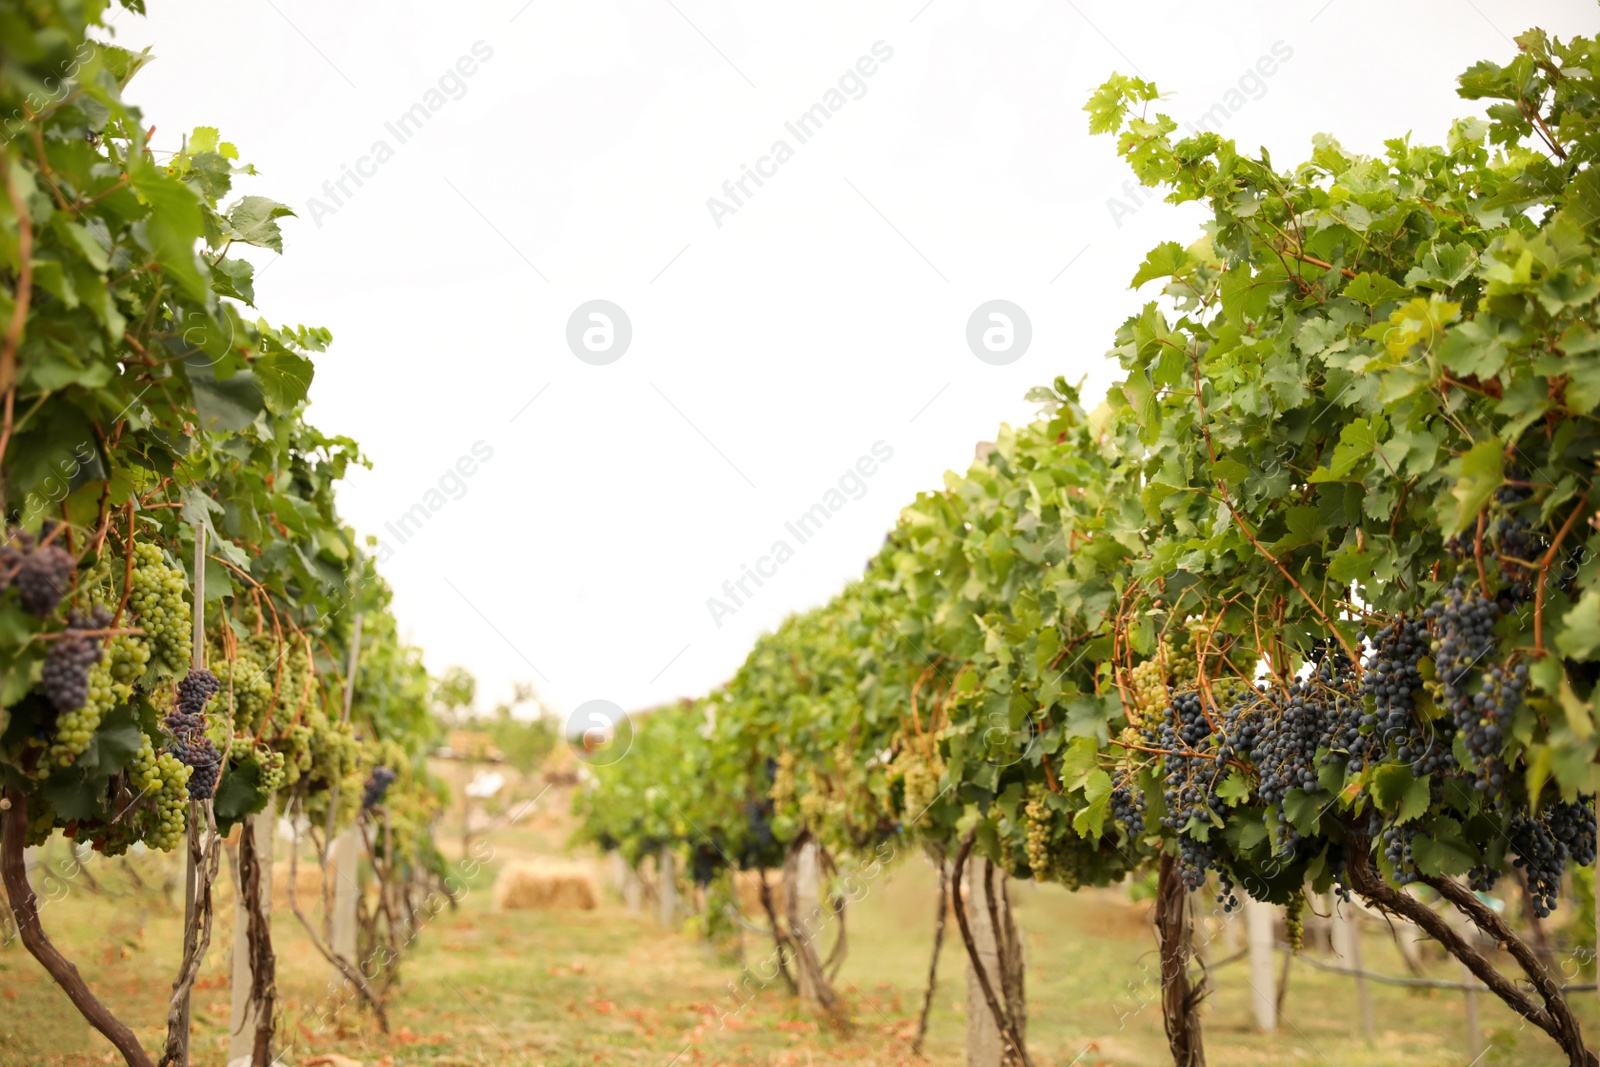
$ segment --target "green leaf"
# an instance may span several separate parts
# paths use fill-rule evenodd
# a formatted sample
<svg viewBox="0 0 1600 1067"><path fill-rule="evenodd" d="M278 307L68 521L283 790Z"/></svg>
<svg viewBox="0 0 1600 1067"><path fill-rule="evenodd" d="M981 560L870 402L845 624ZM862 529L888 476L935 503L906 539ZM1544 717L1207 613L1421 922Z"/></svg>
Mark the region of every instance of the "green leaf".
<svg viewBox="0 0 1600 1067"><path fill-rule="evenodd" d="M1477 515L1504 481L1504 443L1496 436L1477 444L1464 455L1460 462L1460 474L1449 494L1457 504L1450 516L1445 533L1452 535L1459 533L1475 522Z"/></svg>
<svg viewBox="0 0 1600 1067"><path fill-rule="evenodd" d="M1491 327L1478 319L1473 319L1453 327L1445 337L1440 349L1441 363L1457 377L1487 379L1498 375L1504 367L1509 353L1505 337L1493 331Z"/></svg>
<svg viewBox="0 0 1600 1067"><path fill-rule="evenodd" d="M1229 773L1217 790L1218 797L1227 802L1230 807L1235 807L1242 802L1248 800L1250 793L1250 788L1247 780L1239 771L1235 770Z"/></svg>
<svg viewBox="0 0 1600 1067"><path fill-rule="evenodd" d="M228 218L232 231L232 239L243 243L267 248L282 254L282 235L276 219L287 216L294 216L295 212L284 204L262 196L245 196L230 209Z"/></svg>
<svg viewBox="0 0 1600 1067"><path fill-rule="evenodd" d="M1343 295L1373 309L1382 303L1407 299L1411 295L1409 290L1382 275L1371 272L1362 272L1344 288Z"/></svg>
<svg viewBox="0 0 1600 1067"><path fill-rule="evenodd" d="M1406 274L1405 284L1409 286L1449 291L1470 275L1477 262L1476 254L1468 244L1434 245Z"/></svg>
<svg viewBox="0 0 1600 1067"><path fill-rule="evenodd" d="M1229 320L1242 328L1246 322L1262 318L1270 304L1272 294L1281 282L1253 275L1247 262L1241 264L1223 273L1219 286L1224 313Z"/></svg>
<svg viewBox="0 0 1600 1067"><path fill-rule="evenodd" d="M1070 740L1061 758L1060 773L1061 785L1063 789L1070 791L1082 789L1093 772L1098 769L1098 747L1093 737L1078 737Z"/></svg>
<svg viewBox="0 0 1600 1067"><path fill-rule="evenodd" d="M1141 371L1134 371L1123 383L1121 388L1133 410L1138 421L1145 429L1147 436L1153 436L1159 428L1160 418L1153 385Z"/></svg>
<svg viewBox="0 0 1600 1067"><path fill-rule="evenodd" d="M238 433L253 424L257 416L265 410L266 402L261 387L251 372L240 372L224 380L218 380L209 362L202 356L195 356L184 363L193 390L198 424L201 429L214 433Z"/></svg>
<svg viewBox="0 0 1600 1067"><path fill-rule="evenodd" d="M184 295L197 303L206 304L212 298L207 273L195 249L203 234L201 202L192 189L140 155L128 163L127 170L129 183L150 206L150 212L145 221L146 238L156 262Z"/></svg>
<svg viewBox="0 0 1600 1067"><path fill-rule="evenodd" d="M1224 456L1212 465L1212 476L1217 482L1237 485L1245 481L1251 474L1250 468L1236 460Z"/></svg>
<svg viewBox="0 0 1600 1067"><path fill-rule="evenodd" d="M1577 660L1592 660L1600 650L1600 589L1592 588L1584 593L1573 607L1561 617L1560 625L1555 635L1555 645L1565 657Z"/></svg>
<svg viewBox="0 0 1600 1067"><path fill-rule="evenodd" d="M87 775L77 768L68 768L54 772L43 784L40 791L60 819L69 821L100 819L104 814L102 800L107 780L103 777Z"/></svg>
<svg viewBox="0 0 1600 1067"><path fill-rule="evenodd" d="M1386 429L1386 423L1382 416L1375 416L1370 419L1352 421L1343 426L1328 467L1314 470L1309 481L1314 484L1346 480L1370 456L1379 443Z"/></svg>
<svg viewBox="0 0 1600 1067"><path fill-rule="evenodd" d="M314 374L312 361L287 350L277 349L258 358L252 365L256 381L269 408L276 414L288 414L306 399Z"/></svg>
<svg viewBox="0 0 1600 1067"><path fill-rule="evenodd" d="M99 241L94 238L85 226L71 220L64 213L54 216L53 224L59 233L83 255L85 260L97 271L106 271L109 267L109 259L107 250Z"/></svg>
<svg viewBox="0 0 1600 1067"><path fill-rule="evenodd" d="M91 769L103 776L121 773L142 746L143 734L132 709L124 704L109 712L91 738L89 746L77 761L77 765L85 769Z"/></svg>
<svg viewBox="0 0 1600 1067"><path fill-rule="evenodd" d="M1374 802L1380 810L1389 815L1394 815L1399 809L1412 785L1416 780L1408 766L1396 764L1383 764L1374 772L1371 783L1371 794Z"/></svg>
<svg viewBox="0 0 1600 1067"><path fill-rule="evenodd" d="M1296 548L1321 542L1327 534L1327 527L1321 523L1319 510L1315 507L1295 505L1286 510L1285 517L1289 531L1272 546L1275 555L1288 552Z"/></svg>
<svg viewBox="0 0 1600 1067"><path fill-rule="evenodd" d="M1587 413L1600 405L1600 357L1589 352L1574 356L1570 355L1563 363L1563 368L1570 379L1565 394L1568 410L1578 413Z"/></svg>
<svg viewBox="0 0 1600 1067"><path fill-rule="evenodd" d="M1405 823L1418 818L1427 811L1431 803L1431 787L1429 779L1425 777L1414 780L1407 785L1401 799L1396 817L1396 823Z"/></svg>
<svg viewBox="0 0 1600 1067"><path fill-rule="evenodd" d="M1243 823L1238 835L1238 848L1243 852L1249 851L1266 842L1269 836L1269 830L1264 821L1260 819L1251 819Z"/></svg>
<svg viewBox="0 0 1600 1067"><path fill-rule="evenodd" d="M1434 819L1428 833L1419 833L1412 839L1412 857L1419 871L1430 877L1444 877L1464 874L1480 861L1480 853L1463 838L1461 824L1448 816Z"/></svg>
<svg viewBox="0 0 1600 1067"><path fill-rule="evenodd" d="M1175 276L1184 270L1191 262L1186 251L1177 242L1167 241L1151 250L1130 283L1130 288L1137 289L1146 282L1154 279Z"/></svg>
<svg viewBox="0 0 1600 1067"><path fill-rule="evenodd" d="M1105 771L1097 769L1087 779L1084 790L1087 805L1074 816L1073 828L1082 837L1093 839L1101 837L1109 807L1110 795L1113 789L1112 780Z"/></svg>
<svg viewBox="0 0 1600 1067"><path fill-rule="evenodd" d="M1316 835L1320 814L1332 805L1333 799L1321 792L1308 793L1299 789L1292 789L1284 796L1284 812L1290 823L1302 834L1309 837Z"/></svg>
<svg viewBox="0 0 1600 1067"><path fill-rule="evenodd" d="M249 305L254 307L253 273L254 269L252 264L242 259L224 258L211 265L213 288L220 294L240 300Z"/></svg>
<svg viewBox="0 0 1600 1067"><path fill-rule="evenodd" d="M220 829L226 832L224 828L264 808L266 798L261 794L259 768L253 761L236 766L230 766L223 775L217 789L213 807Z"/></svg>
<svg viewBox="0 0 1600 1067"><path fill-rule="evenodd" d="M1425 813L1433 801L1428 776L1417 777L1412 775L1410 766L1387 764L1378 767L1378 773L1373 774L1373 801L1381 811L1394 817L1395 822L1410 822Z"/></svg>

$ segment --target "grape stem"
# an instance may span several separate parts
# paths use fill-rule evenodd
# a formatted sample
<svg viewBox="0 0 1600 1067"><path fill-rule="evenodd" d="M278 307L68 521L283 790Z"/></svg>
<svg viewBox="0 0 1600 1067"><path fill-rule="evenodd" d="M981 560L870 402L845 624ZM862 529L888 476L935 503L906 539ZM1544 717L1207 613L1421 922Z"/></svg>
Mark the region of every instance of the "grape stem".
<svg viewBox="0 0 1600 1067"><path fill-rule="evenodd" d="M1586 506L1589 490L1586 489L1580 496L1549 548L1540 562L1534 610L1535 655L1541 658L1547 653L1543 641L1542 617L1547 575L1563 541L1571 530L1578 516Z"/></svg>
<svg viewBox="0 0 1600 1067"><path fill-rule="evenodd" d="M1490 597L1491 593L1486 574L1484 563L1483 537L1487 514L1486 510L1480 510L1476 520L1474 540L1474 558L1482 592L1485 597Z"/></svg>
<svg viewBox="0 0 1600 1067"><path fill-rule="evenodd" d="M145 635L145 629L138 627L112 627L96 629L73 629L50 633L33 635L30 640L42 642L49 642L67 638L88 637L109 637L129 635Z"/></svg>
<svg viewBox="0 0 1600 1067"><path fill-rule="evenodd" d="M124 586L117 610L112 621L114 625L120 623L131 595L131 584L134 567L135 541L134 503L130 499L125 509L127 528L127 538L125 558Z"/></svg>
<svg viewBox="0 0 1600 1067"><path fill-rule="evenodd" d="M1341 632L1328 617L1321 607L1300 584L1280 561L1260 543L1226 496L1222 502L1227 508L1230 515L1250 542L1267 560L1273 564L1313 610L1338 641L1351 660L1358 678L1363 672L1360 658Z"/></svg>

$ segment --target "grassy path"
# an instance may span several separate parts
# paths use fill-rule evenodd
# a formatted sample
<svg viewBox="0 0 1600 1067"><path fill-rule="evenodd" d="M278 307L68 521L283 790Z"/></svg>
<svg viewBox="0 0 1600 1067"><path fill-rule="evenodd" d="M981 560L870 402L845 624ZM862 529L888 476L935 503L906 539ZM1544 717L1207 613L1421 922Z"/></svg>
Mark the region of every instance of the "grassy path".
<svg viewBox="0 0 1600 1067"><path fill-rule="evenodd" d="M370 1067L462 1067L478 1065L861 1064L912 1063L906 1047L921 999L932 927L932 872L914 857L873 882L850 918L851 955L840 977L856 1022L847 1034L823 1028L774 986L740 1009L727 987L740 973L732 953L658 928L609 900L596 912L499 912L490 888L501 861L551 846L554 825L505 830L495 836L496 859L475 882L459 910L443 912L428 926L406 963L387 1038L352 1011L325 1027L326 971L285 909L276 921L285 1022L294 1044L284 1063L337 1052ZM1030 1038L1040 1064L1150 1067L1168 1063L1155 1004L1153 943L1140 909L1111 892L1070 894L1026 885L1016 895L1029 960ZM1316 1064L1331 1067L1465 1067L1464 999L1457 993L1374 987L1380 1039L1371 1049L1359 1039L1353 984L1302 965L1292 967L1283 1026L1275 1037L1252 1032L1244 966L1221 969L1205 1018L1208 1057L1216 1065ZM174 971L181 906L152 888L137 892L117 860L97 872L106 896L76 886L46 910L46 925L105 999L154 1047L168 979ZM17 945L0 951L0 1067L111 1064L109 1047L86 1028L31 958ZM195 999L195 1067L223 1067L228 1013L227 958L232 928L225 915ZM961 1064L964 1000L962 961L951 924L927 1052L934 1065ZM1523 1032L1499 1005L1481 997L1482 1016L1496 1046L1477 1063L1557 1064L1552 1047L1541 1035ZM1365 939L1370 968L1403 974L1397 952L1374 930ZM1574 995L1590 1035L1600 1036L1594 994ZM147 884L160 884L165 860L149 855L134 861ZM751 935L745 951L756 961L767 947ZM1454 966L1440 961L1434 973L1452 978Z"/></svg>

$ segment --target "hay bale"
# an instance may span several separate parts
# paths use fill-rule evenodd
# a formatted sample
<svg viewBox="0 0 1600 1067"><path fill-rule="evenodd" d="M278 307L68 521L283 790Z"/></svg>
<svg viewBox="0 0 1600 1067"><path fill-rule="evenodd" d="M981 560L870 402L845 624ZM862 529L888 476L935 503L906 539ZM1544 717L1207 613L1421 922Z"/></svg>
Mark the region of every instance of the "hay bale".
<svg viewBox="0 0 1600 1067"><path fill-rule="evenodd" d="M504 868L496 881L494 894L497 907L502 910L579 909L592 911L597 905L599 897L597 878L590 866L575 862L549 858L511 863Z"/></svg>
<svg viewBox="0 0 1600 1067"><path fill-rule="evenodd" d="M322 898L322 881L320 869L315 862L302 861L298 865L295 898L303 912L320 906ZM272 900L275 907L288 908L288 883L289 865L286 858L280 855L273 864Z"/></svg>
<svg viewBox="0 0 1600 1067"><path fill-rule="evenodd" d="M766 912L760 900L760 872L752 870L734 872L734 885L741 914L752 922L766 923ZM782 871L773 870L767 872L767 882L771 891L773 907L781 919L785 915L785 898Z"/></svg>

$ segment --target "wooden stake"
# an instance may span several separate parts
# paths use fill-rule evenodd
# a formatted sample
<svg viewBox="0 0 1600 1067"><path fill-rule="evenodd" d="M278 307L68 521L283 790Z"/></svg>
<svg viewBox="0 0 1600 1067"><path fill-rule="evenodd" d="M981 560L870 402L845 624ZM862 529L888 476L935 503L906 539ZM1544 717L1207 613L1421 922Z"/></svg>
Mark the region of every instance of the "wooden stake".
<svg viewBox="0 0 1600 1067"><path fill-rule="evenodd" d="M359 889L358 878L358 837L356 828L353 824L332 840L331 852L335 879L330 945L331 950L342 959L352 964L356 964ZM363 615L358 612L354 617L348 658L341 716L341 723L349 724L354 699L363 627ZM336 780L331 786L327 830L331 839L339 798L339 784Z"/></svg>
<svg viewBox="0 0 1600 1067"><path fill-rule="evenodd" d="M363 626L363 613L357 612L354 617L351 644L349 652L341 721L348 724L351 715Z"/></svg>
<svg viewBox="0 0 1600 1067"><path fill-rule="evenodd" d="M663 849L658 858L658 918L661 925L669 929L677 928L677 891L675 863L675 857L669 849Z"/></svg>
<svg viewBox="0 0 1600 1067"><path fill-rule="evenodd" d="M202 523L194 527L192 635L192 670L205 668L204 627L206 542L208 532ZM191 799L189 803L188 824L191 846L187 851L185 886L185 932L193 928L195 903L199 871L196 860L197 850L193 845L200 833L201 804ZM176 1067L189 1067L189 1043L192 1013L192 995L186 995L181 1005L181 1022L182 1032Z"/></svg>
<svg viewBox="0 0 1600 1067"><path fill-rule="evenodd" d="M1263 1032L1271 1033L1276 1031L1276 982L1273 963L1275 910L1274 906L1248 898L1244 904L1247 921L1248 945L1253 1012L1257 1028Z"/></svg>
<svg viewBox="0 0 1600 1067"><path fill-rule="evenodd" d="M1331 933L1335 953L1342 958L1345 966L1359 972L1364 970L1361 947L1360 928L1355 916L1349 913L1354 905L1344 904L1335 896L1333 900L1333 923ZM1355 977L1364 1037L1369 1043L1375 1039L1375 1023L1369 988L1364 973L1358 973Z"/></svg>
<svg viewBox="0 0 1600 1067"><path fill-rule="evenodd" d="M1466 1023L1468 1038L1468 1055L1475 1058L1482 1052L1482 1033L1479 1012L1478 994L1475 988L1470 988L1464 991ZM1464 963L1460 967L1463 982L1471 984L1473 976Z"/></svg>

